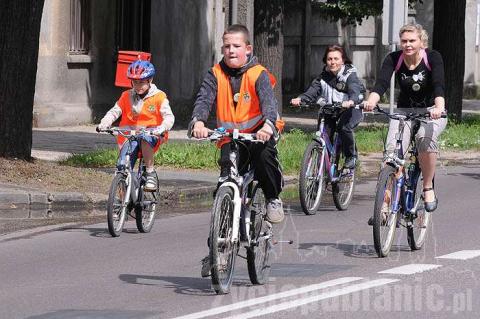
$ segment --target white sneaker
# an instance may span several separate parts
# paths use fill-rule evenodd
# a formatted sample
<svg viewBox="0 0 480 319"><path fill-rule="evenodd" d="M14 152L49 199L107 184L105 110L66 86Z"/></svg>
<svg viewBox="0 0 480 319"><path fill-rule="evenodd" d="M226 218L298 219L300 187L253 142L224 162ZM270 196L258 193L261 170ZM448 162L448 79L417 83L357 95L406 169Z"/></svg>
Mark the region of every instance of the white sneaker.
<svg viewBox="0 0 480 319"><path fill-rule="evenodd" d="M144 186L144 190L150 192L156 191L157 189L157 177L155 172L150 172L152 173L147 173L145 174L146 178L146 181Z"/></svg>
<svg viewBox="0 0 480 319"><path fill-rule="evenodd" d="M273 224L282 222L284 218L284 213L282 200L278 198L273 198L275 199L270 199L267 204L266 214L266 218L269 222Z"/></svg>

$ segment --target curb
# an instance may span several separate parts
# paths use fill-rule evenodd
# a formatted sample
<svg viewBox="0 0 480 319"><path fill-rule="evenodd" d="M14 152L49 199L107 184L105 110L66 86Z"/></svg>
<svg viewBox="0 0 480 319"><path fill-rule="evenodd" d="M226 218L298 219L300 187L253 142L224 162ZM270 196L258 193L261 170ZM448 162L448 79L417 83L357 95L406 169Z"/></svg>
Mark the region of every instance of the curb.
<svg viewBox="0 0 480 319"><path fill-rule="evenodd" d="M107 194L73 192L43 192L19 186L0 184L0 211L9 211L18 209L35 211L36 210L50 211L78 210L83 209L87 210L102 209L106 207L108 196ZM186 187L180 188L171 186L160 190L159 206L163 207L176 207L193 202L213 200L213 193L216 188L216 183L211 183L211 185L203 185L192 187ZM452 157L444 157L440 156L438 170L442 166L447 166L451 164L480 165L480 159L475 156L469 156L466 154L461 154L466 156ZM369 158L365 157L360 162L366 177L371 177L377 174L379 169L371 170L367 170L364 168L374 166L374 163L380 163L381 159L376 157ZM298 180L297 176L285 176L285 187L291 186L297 184Z"/></svg>
<svg viewBox="0 0 480 319"><path fill-rule="evenodd" d="M101 208L105 208L108 200L108 195L104 194L73 192L41 192L34 190L23 189L21 190L16 189L8 191L4 189L0 188L0 210L14 210L18 209L25 210L33 210L60 211L68 209L82 209L91 210ZM180 188L169 187L168 189L160 189L160 194L159 205L173 207L181 206L192 201L196 201L213 200L213 193L216 188L216 184L212 183L211 185ZM285 186L292 185L297 183L297 178L293 176L287 176L285 179Z"/></svg>

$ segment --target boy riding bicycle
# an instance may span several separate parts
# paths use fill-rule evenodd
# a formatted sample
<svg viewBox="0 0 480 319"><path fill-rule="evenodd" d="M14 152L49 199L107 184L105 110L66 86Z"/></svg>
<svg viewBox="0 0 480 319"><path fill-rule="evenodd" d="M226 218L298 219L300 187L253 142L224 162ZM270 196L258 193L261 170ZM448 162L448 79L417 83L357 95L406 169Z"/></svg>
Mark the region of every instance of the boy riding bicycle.
<svg viewBox="0 0 480 319"><path fill-rule="evenodd" d="M258 63L257 58L253 56L250 42L248 29L242 25L232 25L224 32L222 50L224 58L209 71L205 77L195 101L191 124L193 137L204 138L208 136L209 130L205 125L214 104L216 109L217 127L223 127L228 130L238 129L245 133L256 133L256 138L263 141L263 144L253 144L240 149L240 163L238 167L246 167L248 162L253 162L255 167L255 178L261 186L267 200L267 219L272 223L280 223L284 218L283 204L279 196L283 186L283 177L278 158L276 141L280 130L275 126L279 121L278 105L273 92L274 78L265 68ZM229 157L229 142L221 145L221 157L219 163L221 167L221 177L227 176L232 163ZM208 275L209 266L204 264L202 271L202 276Z"/></svg>
<svg viewBox="0 0 480 319"><path fill-rule="evenodd" d="M130 80L133 88L123 92L119 99L111 109L104 115L97 129L104 130L110 127L114 121L120 118L119 127L136 129L139 128L153 128L153 135L143 135L140 147L138 144L134 146L131 156L131 165L135 163L139 146L143 157L146 169L146 182L144 188L145 191L156 191L158 182L154 169L154 155L160 145L167 140L168 136L166 132L172 128L175 118L172 112L169 102L165 93L157 88L152 82L155 71L154 65L147 61L137 60L128 67L127 76ZM128 148L123 146L125 142L125 138L118 135L117 140L120 150L119 160L116 167L130 163L125 163L125 156Z"/></svg>

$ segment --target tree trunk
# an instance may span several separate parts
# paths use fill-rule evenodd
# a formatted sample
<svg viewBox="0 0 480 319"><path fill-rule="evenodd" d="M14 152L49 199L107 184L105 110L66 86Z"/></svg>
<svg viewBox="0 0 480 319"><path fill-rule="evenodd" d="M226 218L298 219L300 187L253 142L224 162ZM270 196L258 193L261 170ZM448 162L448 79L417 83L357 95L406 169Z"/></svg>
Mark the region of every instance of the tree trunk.
<svg viewBox="0 0 480 319"><path fill-rule="evenodd" d="M32 134L32 118L37 66L38 56L40 27L44 0L1 0L0 5L0 126L0 157L7 157L31 160Z"/></svg>
<svg viewBox="0 0 480 319"><path fill-rule="evenodd" d="M258 58L260 63L266 67L277 79L277 83L274 89L275 96L279 104L279 112L282 113L282 78L283 58L284 40L283 38L284 0L254 0L254 53Z"/></svg>
<svg viewBox="0 0 480 319"><path fill-rule="evenodd" d="M350 26L347 23L344 19L339 19L338 23L340 30L339 29L341 36L341 44L345 51L346 55L352 59L351 50Z"/></svg>
<svg viewBox="0 0 480 319"><path fill-rule="evenodd" d="M446 106L449 113L459 120L461 120L465 59L465 20L466 0L435 0L434 7L433 48L439 51L443 57L445 68L445 84Z"/></svg>

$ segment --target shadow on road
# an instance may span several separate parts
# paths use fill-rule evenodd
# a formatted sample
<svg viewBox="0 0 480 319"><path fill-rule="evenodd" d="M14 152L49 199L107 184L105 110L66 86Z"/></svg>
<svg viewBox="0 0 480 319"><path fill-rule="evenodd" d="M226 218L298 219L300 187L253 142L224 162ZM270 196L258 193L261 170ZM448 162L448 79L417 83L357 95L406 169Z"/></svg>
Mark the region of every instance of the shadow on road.
<svg viewBox="0 0 480 319"><path fill-rule="evenodd" d="M162 285L164 288L173 289L175 293L186 295L207 296L215 295L215 292L211 288L211 283L209 279L190 277L164 276L152 276L146 275L126 274L122 274L118 277L123 281L131 284L144 285Z"/></svg>
<svg viewBox="0 0 480 319"><path fill-rule="evenodd" d="M151 318L155 315L159 315L158 312L130 310L83 310L68 309L64 310L60 310L47 313L39 315L32 316L25 319L83 319L87 318L92 319L134 319L144 319Z"/></svg>
<svg viewBox="0 0 480 319"><path fill-rule="evenodd" d="M349 257L362 258L374 258L372 257L378 258L373 245L359 244L335 243L300 243L298 249L301 250L320 250L327 254L327 248L333 248L338 250L343 251L344 255Z"/></svg>

